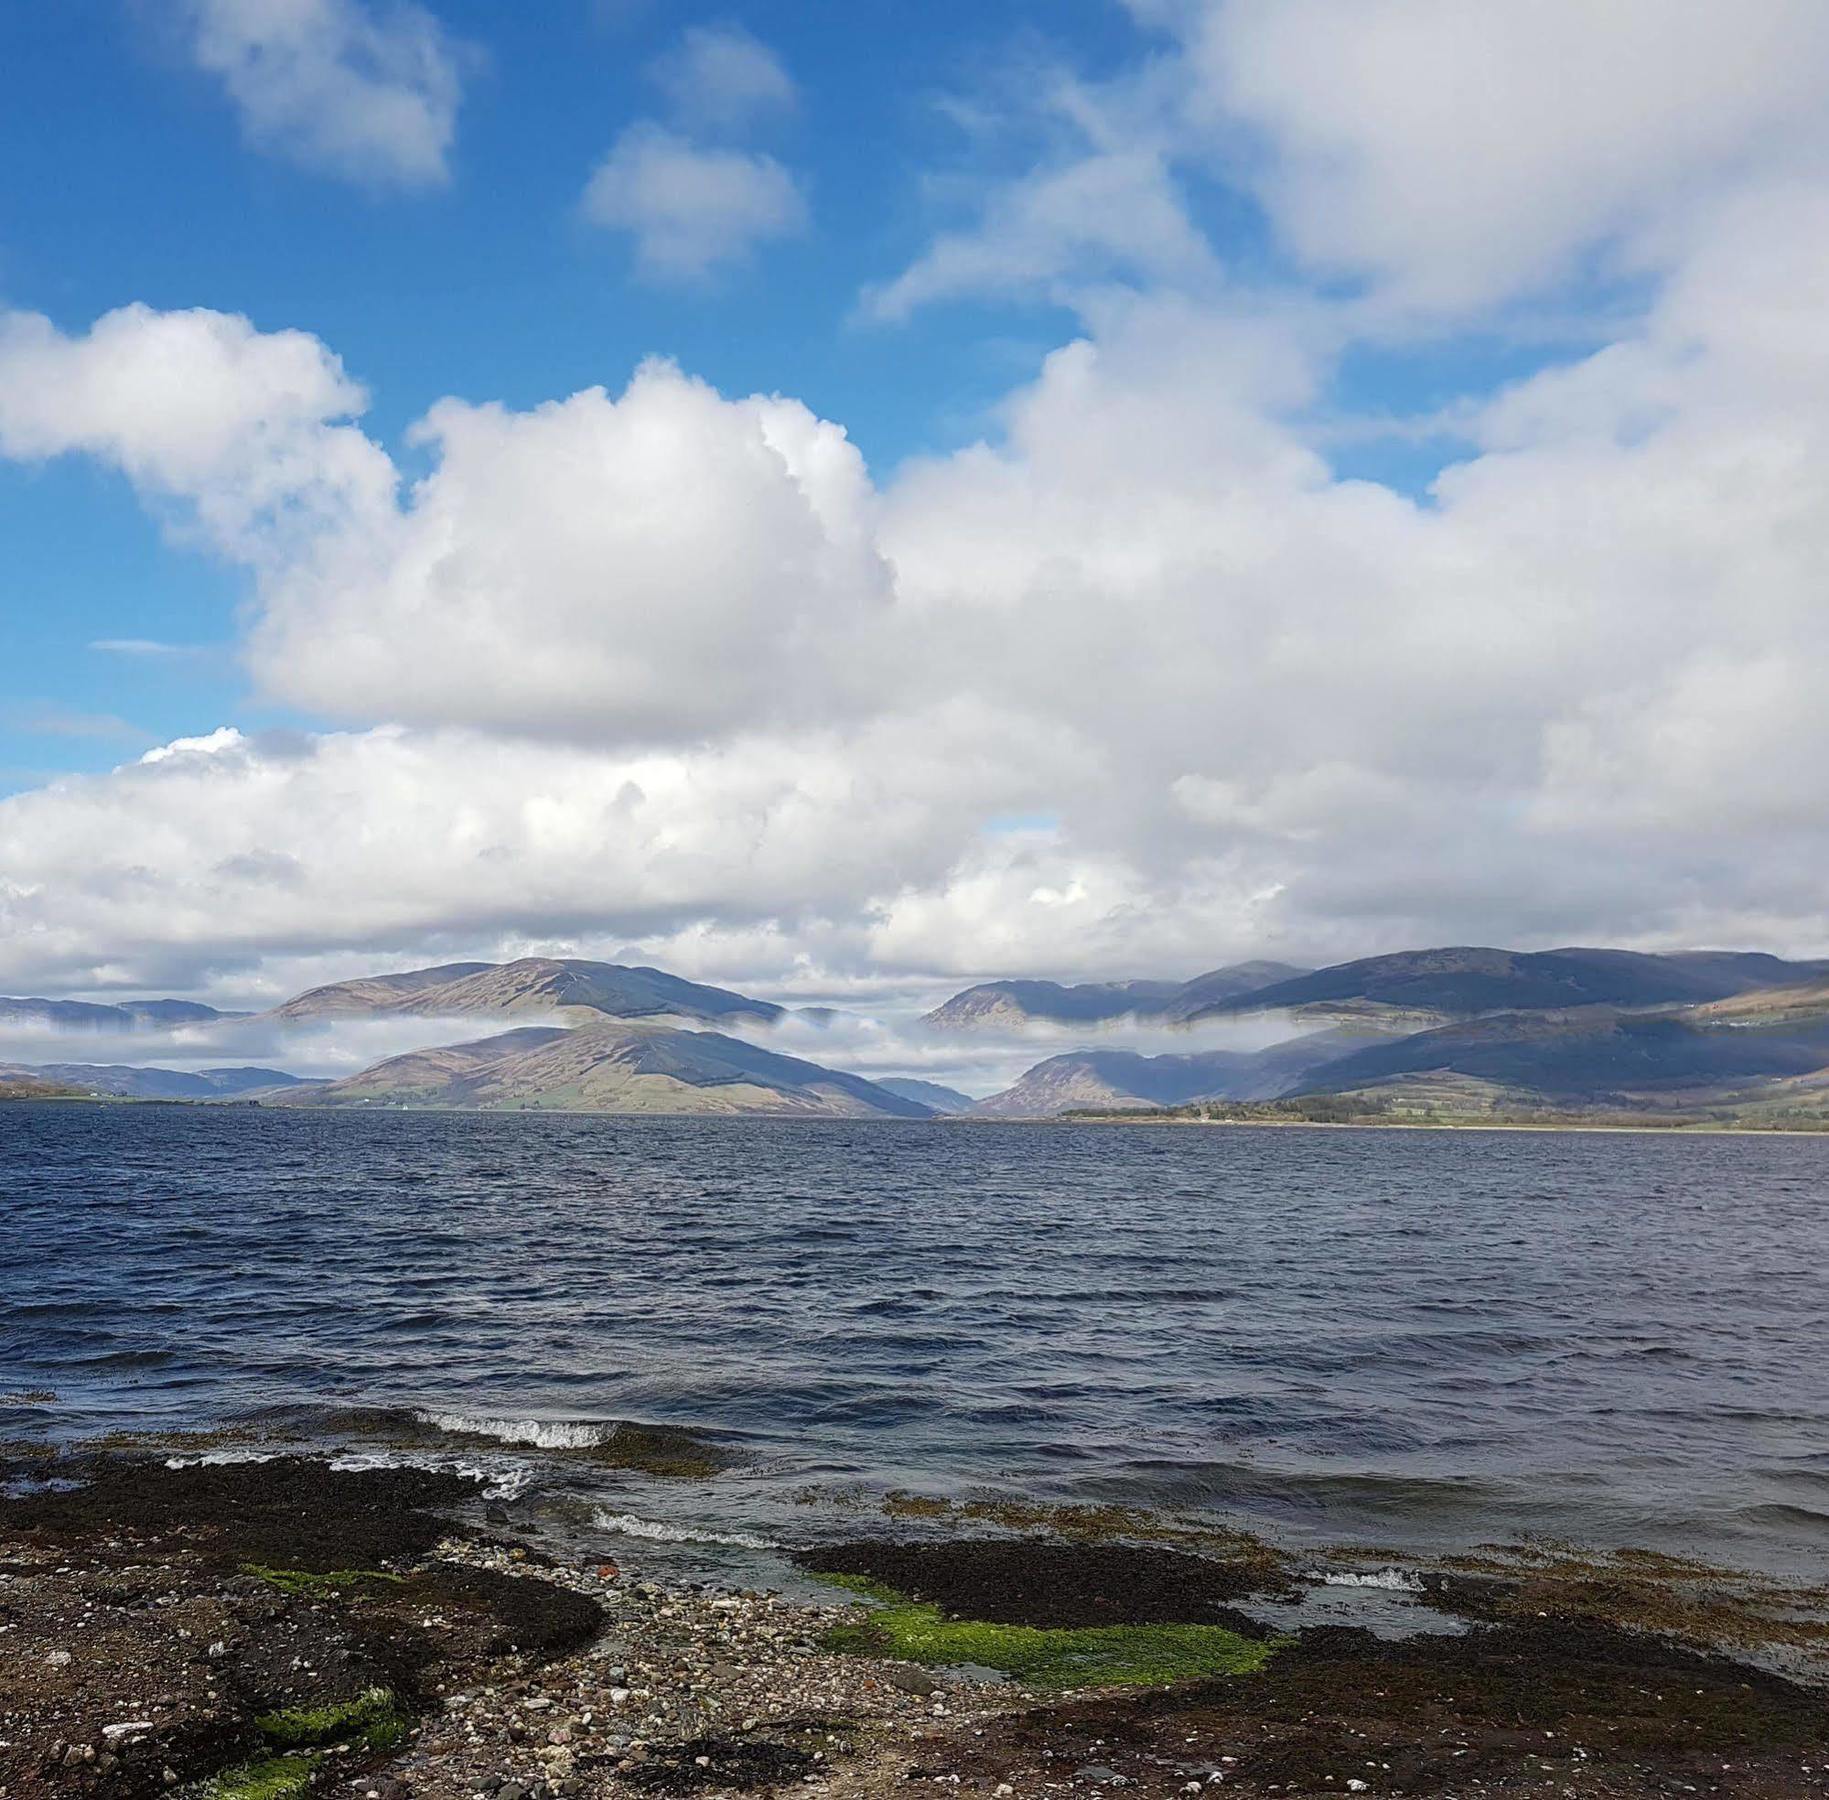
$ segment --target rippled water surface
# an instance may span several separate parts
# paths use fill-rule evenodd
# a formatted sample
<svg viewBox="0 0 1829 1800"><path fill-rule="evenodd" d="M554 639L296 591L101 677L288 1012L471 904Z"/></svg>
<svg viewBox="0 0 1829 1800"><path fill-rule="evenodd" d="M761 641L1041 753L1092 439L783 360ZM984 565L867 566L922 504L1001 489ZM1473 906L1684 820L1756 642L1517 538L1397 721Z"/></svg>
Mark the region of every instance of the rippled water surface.
<svg viewBox="0 0 1829 1800"><path fill-rule="evenodd" d="M671 1422L710 1430L739 1453L732 1474L687 1487L603 1474L604 1505L742 1534L812 1516L806 1493L870 1504L887 1489L1123 1501L1251 1518L1293 1537L1435 1546L1536 1533L1685 1549L1792 1572L1829 1570L1829 1141L1806 1138L808 1123L12 1105L0 1115L0 1437L195 1428L253 1416L332 1433L358 1409L432 1442L455 1422L564 1449L610 1419Z"/></svg>

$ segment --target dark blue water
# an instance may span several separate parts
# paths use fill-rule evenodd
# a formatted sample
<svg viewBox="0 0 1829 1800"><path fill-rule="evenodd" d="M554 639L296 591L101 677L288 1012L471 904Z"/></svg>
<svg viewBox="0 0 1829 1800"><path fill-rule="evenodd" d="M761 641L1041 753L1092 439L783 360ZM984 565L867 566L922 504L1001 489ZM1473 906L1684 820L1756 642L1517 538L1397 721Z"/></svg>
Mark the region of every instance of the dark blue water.
<svg viewBox="0 0 1829 1800"><path fill-rule="evenodd" d="M653 1516L774 1533L891 1489L1132 1502L1255 1521L1295 1537L1438 1546L1535 1533L1693 1551L1790 1572L1829 1569L1829 1139L807 1123L14 1105L0 1114L0 1391L54 1390L55 1399L0 1405L0 1438L185 1429L256 1417L290 1429L436 1441L458 1414L504 1438L584 1441L601 1422L627 1418L705 1427L739 1452L732 1474L686 1488L605 1475L607 1503Z"/></svg>

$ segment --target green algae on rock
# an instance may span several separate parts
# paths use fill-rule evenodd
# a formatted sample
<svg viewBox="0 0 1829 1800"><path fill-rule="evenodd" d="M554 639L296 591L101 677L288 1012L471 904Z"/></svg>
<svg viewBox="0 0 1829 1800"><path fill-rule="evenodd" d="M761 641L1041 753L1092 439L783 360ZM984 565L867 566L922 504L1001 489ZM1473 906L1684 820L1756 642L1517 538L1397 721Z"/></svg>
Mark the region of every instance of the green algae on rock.
<svg viewBox="0 0 1829 1800"><path fill-rule="evenodd" d="M1234 1565L1255 1565L1268 1576L1282 1572L1287 1560L1283 1553L1257 1535L1234 1527L1118 1503L1045 1502L1010 1496L958 1500L897 1490L884 1495L879 1508L888 1517L926 1519L952 1518L1019 1531L1042 1532L1069 1541L1158 1543L1221 1556Z"/></svg>
<svg viewBox="0 0 1829 1800"><path fill-rule="evenodd" d="M375 1749L396 1742L405 1726L393 1691L376 1685L351 1700L315 1706L295 1706L255 1716L254 1724L271 1743L286 1748L321 1745L334 1741L363 1741Z"/></svg>
<svg viewBox="0 0 1829 1800"><path fill-rule="evenodd" d="M405 1577L389 1571L349 1569L318 1572L245 1562L241 1573L251 1575L290 1597L312 1597L345 1591L362 1582L402 1583Z"/></svg>
<svg viewBox="0 0 1829 1800"><path fill-rule="evenodd" d="M932 1667L971 1666L996 1669L1030 1686L1053 1689L1162 1684L1204 1677L1248 1673L1262 1666L1284 1640L1253 1640L1223 1625L1155 1624L1049 1628L947 1618L940 1609L855 1577L826 1574L825 1578L875 1603L854 1622L840 1623L825 1634L824 1647L842 1653L891 1656Z"/></svg>
<svg viewBox="0 0 1829 1800"><path fill-rule="evenodd" d="M605 1466L674 1479L704 1479L722 1472L731 1463L728 1454L694 1433L682 1428L622 1421L605 1440L584 1453L588 1460Z"/></svg>
<svg viewBox="0 0 1829 1800"><path fill-rule="evenodd" d="M201 1800L295 1800L309 1789L316 1766L316 1759L307 1754L288 1754L258 1758L224 1771L190 1790Z"/></svg>

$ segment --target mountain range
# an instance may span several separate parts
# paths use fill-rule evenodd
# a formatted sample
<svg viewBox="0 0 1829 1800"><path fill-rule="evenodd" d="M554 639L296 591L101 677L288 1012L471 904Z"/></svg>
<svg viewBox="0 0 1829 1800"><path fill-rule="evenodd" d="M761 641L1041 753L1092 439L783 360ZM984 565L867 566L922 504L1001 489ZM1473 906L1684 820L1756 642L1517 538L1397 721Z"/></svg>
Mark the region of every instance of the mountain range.
<svg viewBox="0 0 1829 1800"><path fill-rule="evenodd" d="M1419 1076L1459 1075L1548 1104L1706 1105L1753 1090L1772 1080L1791 1080L1829 1070L1829 981L1804 986L1761 990L1690 1006L1653 1011L1627 1011L1604 1007L1536 1013L1506 1013L1441 1027L1355 1051L1317 1071L1309 1091L1341 1093L1399 1084Z"/></svg>
<svg viewBox="0 0 1829 1800"><path fill-rule="evenodd" d="M1306 973L1290 964L1260 961L1228 965L1187 981L1128 980L1071 985L1045 980L998 980L967 988L924 1016L923 1023L941 1031L1020 1030L1036 1024L1095 1025L1124 1021L1181 1023L1212 1006Z"/></svg>
<svg viewBox="0 0 1829 1800"><path fill-rule="evenodd" d="M1184 1105L1197 1100L1251 1100L1275 1098L1300 1089L1314 1073L1379 1036L1373 1031L1344 1027L1308 1033L1255 1052L1219 1050L1151 1055L1116 1049L1082 1049L1051 1057L1031 1067L1012 1086L971 1106L971 1115L984 1118L1030 1118L1055 1116L1070 1111L1125 1111Z"/></svg>
<svg viewBox="0 0 1829 1800"><path fill-rule="evenodd" d="M0 1064L0 1079L44 1082L70 1093L112 1098L187 1100L216 1100L245 1097L302 1084L298 1077L282 1071L256 1067L222 1067L193 1072L141 1066L57 1063L34 1065Z"/></svg>
<svg viewBox="0 0 1829 1800"><path fill-rule="evenodd" d="M770 1050L733 1033L766 1031L786 1016L778 1004L644 967L545 957L388 972L314 988L260 1016L269 1026L390 1015L513 1022L508 1030L392 1057L341 1080L306 1082L272 1068L221 1068L192 1073L131 1064L0 1065L0 1082L111 1097L207 1100L256 1097L262 1104L733 1113L850 1118L1045 1118L1067 1113L1326 1103L1327 1115L1592 1116L1728 1120L1829 1119L1829 963L1738 952L1644 953L1590 947L1528 952L1461 946L1393 953L1309 971L1265 962L1228 965L1186 982L990 982L962 991L923 1019L928 1032L976 1033L1044 1024L1106 1033L1120 1023L1249 1026L1260 1042L1280 1024L1288 1029L1265 1049L1203 1048L1156 1056L1104 1043L1048 1056L986 1100L916 1076L872 1080ZM248 1018L186 1001L88 1002L0 1000L0 1022L147 1032Z"/></svg>
<svg viewBox="0 0 1829 1800"><path fill-rule="evenodd" d="M1794 962L1763 953L1710 951L1661 955L1610 949L1569 948L1538 953L1462 945L1386 954L1311 970L1263 961L1229 965L1185 982L1125 981L1069 986L1047 981L994 981L963 990L924 1017L931 1027L954 1030L1013 1029L1035 1024L1097 1024L1123 1019L1174 1025L1272 1012L1289 1012L1299 1020L1361 1020L1410 1029L1502 1011L1603 1005L1641 1007L1699 1003L1754 990L1800 984L1829 973L1829 961Z"/></svg>
<svg viewBox="0 0 1829 1800"><path fill-rule="evenodd" d="M1498 1013L1416 1031L1359 1036L1342 1027L1281 1043L1254 1059L1136 1058L1097 1050L1049 1060L974 1110L989 1117L1052 1116L1071 1111L1116 1113L1178 1108L1223 1118L1226 1102L1280 1102L1341 1101L1315 1116L1385 1118L1590 1119L1610 1122L1829 1125L1829 980L1761 990L1689 1005L1631 1009L1608 1005ZM1192 1093L1194 1065L1210 1064L1203 1092Z"/></svg>
<svg viewBox="0 0 1829 1800"><path fill-rule="evenodd" d="M1634 1008L1695 1004L1757 990L1805 983L1829 973L1829 962L1791 962L1761 953L1705 952L1660 955L1611 949L1571 948L1541 952L1521 952L1481 947L1449 947L1384 955L1331 966L1212 1001L1182 1015L1186 1021L1285 1010L1300 1018L1358 1017L1396 1022L1443 1023L1497 1012L1606 1006Z"/></svg>

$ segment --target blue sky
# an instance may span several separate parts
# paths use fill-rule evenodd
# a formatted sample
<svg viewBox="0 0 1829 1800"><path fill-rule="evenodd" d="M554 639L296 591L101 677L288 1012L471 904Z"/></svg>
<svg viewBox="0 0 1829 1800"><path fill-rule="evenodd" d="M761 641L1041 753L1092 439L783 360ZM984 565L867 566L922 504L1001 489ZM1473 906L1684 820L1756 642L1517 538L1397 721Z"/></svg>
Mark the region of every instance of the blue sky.
<svg viewBox="0 0 1829 1800"><path fill-rule="evenodd" d="M1816 0L1493 0L1113 0L692 6L652 0L74 0L0 12L0 971L45 990L256 994L394 957L630 948L691 973L816 990L987 974L1184 975L1240 955L1314 961L1424 941L1819 944L1821 929L1825 473L1821 245L1829 241L1829 16Z"/></svg>
<svg viewBox="0 0 1829 1800"><path fill-rule="evenodd" d="M618 388L644 355L667 354L728 392L789 391L845 425L874 466L980 434L989 407L1064 334L1059 308L962 303L893 327L856 320L859 291L912 259L935 221L929 178L966 159L966 144L941 103L988 69L1046 51L1094 69L1140 53L1146 40L1119 7L1076 0L982 7L941 0L918 11L883 0L844 6L749 5L733 10L567 0L531 8L441 2L448 31L477 48L449 185L427 194L351 184L249 149L232 106L209 76L189 66L159 7L76 0L0 13L0 299L74 327L132 299L160 308L206 306L321 335L372 393L371 429L391 442L434 400L449 393L523 406L599 383ZM204 554L176 554L118 477L75 463L0 467L0 533L10 548L1 599L9 651L0 733L0 787L33 786L48 770L107 768L129 750L222 720L283 721L290 710L250 701L228 648L245 579ZM736 19L778 52L802 93L756 140L803 174L815 227L685 288L640 279L628 245L579 220L583 178L624 124L658 110L649 68L693 21L720 26ZM96 653L90 643L124 638L216 647L213 654L177 658Z"/></svg>

